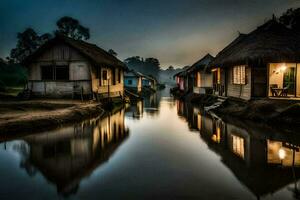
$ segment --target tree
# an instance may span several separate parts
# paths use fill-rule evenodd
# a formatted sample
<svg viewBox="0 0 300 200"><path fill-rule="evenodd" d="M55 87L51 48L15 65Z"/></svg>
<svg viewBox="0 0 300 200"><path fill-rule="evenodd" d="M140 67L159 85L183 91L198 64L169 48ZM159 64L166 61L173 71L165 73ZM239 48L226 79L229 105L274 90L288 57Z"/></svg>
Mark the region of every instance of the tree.
<svg viewBox="0 0 300 200"><path fill-rule="evenodd" d="M73 38L77 40L88 40L90 37L90 33L88 28L81 25L79 21L78 20L71 17L65 16L64 16L57 21L56 24L58 28L59 29L54 32Z"/></svg>
<svg viewBox="0 0 300 200"><path fill-rule="evenodd" d="M158 76L160 68L160 64L158 59L154 58L146 58L145 60L142 58L138 56L132 56L134 57L130 57L124 60L124 62L128 68L142 73L147 75L151 75L157 78L158 78Z"/></svg>
<svg viewBox="0 0 300 200"><path fill-rule="evenodd" d="M47 33L40 36L31 28L27 28L22 32L17 34L17 39L18 39L16 47L11 50L10 55L11 56L6 59L10 62L8 63L13 63L20 62L25 58L31 54L39 47L51 38L51 35Z"/></svg>
<svg viewBox="0 0 300 200"><path fill-rule="evenodd" d="M170 66L166 69L169 71L174 71L175 70L173 66Z"/></svg>
<svg viewBox="0 0 300 200"><path fill-rule="evenodd" d="M291 8L284 13L282 15L279 19L279 22L292 29L295 31L300 33L300 8L295 9Z"/></svg>
<svg viewBox="0 0 300 200"><path fill-rule="evenodd" d="M115 56L119 55L112 49L110 49L109 48L108 53L114 56Z"/></svg>

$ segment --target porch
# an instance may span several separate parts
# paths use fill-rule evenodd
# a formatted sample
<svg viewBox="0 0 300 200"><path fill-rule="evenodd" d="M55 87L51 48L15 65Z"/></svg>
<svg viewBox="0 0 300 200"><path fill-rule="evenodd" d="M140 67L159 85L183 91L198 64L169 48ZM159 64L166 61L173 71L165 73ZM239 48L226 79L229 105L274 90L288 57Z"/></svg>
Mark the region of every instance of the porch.
<svg viewBox="0 0 300 200"><path fill-rule="evenodd" d="M98 86L97 91L98 92L96 92L100 99L103 98L108 98L108 97L112 98L119 97L123 97L124 95L124 87L122 83L118 83L120 84L110 85Z"/></svg>
<svg viewBox="0 0 300 200"><path fill-rule="evenodd" d="M268 97L272 98L273 99L283 99L296 100L300 99L300 64L298 63L270 63L268 67Z"/></svg>

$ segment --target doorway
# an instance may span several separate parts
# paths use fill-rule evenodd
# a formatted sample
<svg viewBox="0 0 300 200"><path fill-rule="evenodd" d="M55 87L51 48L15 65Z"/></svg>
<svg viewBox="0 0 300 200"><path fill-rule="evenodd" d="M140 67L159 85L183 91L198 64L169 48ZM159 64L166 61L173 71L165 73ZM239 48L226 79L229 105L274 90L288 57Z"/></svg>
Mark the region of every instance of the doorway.
<svg viewBox="0 0 300 200"><path fill-rule="evenodd" d="M296 84L295 77L295 67L288 67L285 71L283 75L283 87L286 88L287 88L288 94L289 95L295 95L295 88Z"/></svg>

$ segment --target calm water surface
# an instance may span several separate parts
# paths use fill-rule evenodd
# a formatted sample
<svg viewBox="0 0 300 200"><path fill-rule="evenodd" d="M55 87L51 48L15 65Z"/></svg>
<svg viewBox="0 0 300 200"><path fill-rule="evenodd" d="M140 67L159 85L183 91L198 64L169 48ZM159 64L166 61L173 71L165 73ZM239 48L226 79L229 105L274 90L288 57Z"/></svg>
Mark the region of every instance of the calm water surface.
<svg viewBox="0 0 300 200"><path fill-rule="evenodd" d="M299 151L300 139L291 134L285 134L269 128L237 121L233 123L225 123L220 119L203 114L198 108L189 106L182 102L173 100L166 90L132 106L120 110L102 119L93 119L55 130L38 134L30 135L11 141L3 141L0 145L0 199L57 199L61 198L76 199L248 199L299 199L300 155Z"/></svg>

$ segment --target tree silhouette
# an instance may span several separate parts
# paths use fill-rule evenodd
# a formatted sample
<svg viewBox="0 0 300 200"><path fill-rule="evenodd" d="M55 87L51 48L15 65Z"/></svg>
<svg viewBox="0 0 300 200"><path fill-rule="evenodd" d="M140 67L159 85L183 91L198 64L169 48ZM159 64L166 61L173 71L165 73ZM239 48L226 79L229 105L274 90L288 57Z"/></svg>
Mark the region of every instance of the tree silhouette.
<svg viewBox="0 0 300 200"><path fill-rule="evenodd" d="M59 29L54 32L73 38L77 40L87 40L91 37L90 36L89 28L85 27L80 24L78 20L68 16L64 16L57 21L56 24L58 28Z"/></svg>
<svg viewBox="0 0 300 200"><path fill-rule="evenodd" d="M20 62L26 57L33 53L34 51L48 40L51 38L51 34L46 33L40 36L31 28L27 28L22 32L17 34L17 39L18 39L16 47L17 48L13 48L10 53L10 58L9 56L8 61L11 63L15 63Z"/></svg>
<svg viewBox="0 0 300 200"><path fill-rule="evenodd" d="M299 33L300 33L300 8L295 9L291 8L284 13L282 15L279 19L279 22L290 28Z"/></svg>
<svg viewBox="0 0 300 200"><path fill-rule="evenodd" d="M134 57L130 57L124 60L124 62L128 68L142 73L146 75L151 75L157 78L158 78L158 76L160 68L160 64L158 59L154 58L146 58L145 60L142 58L138 56L132 56Z"/></svg>

